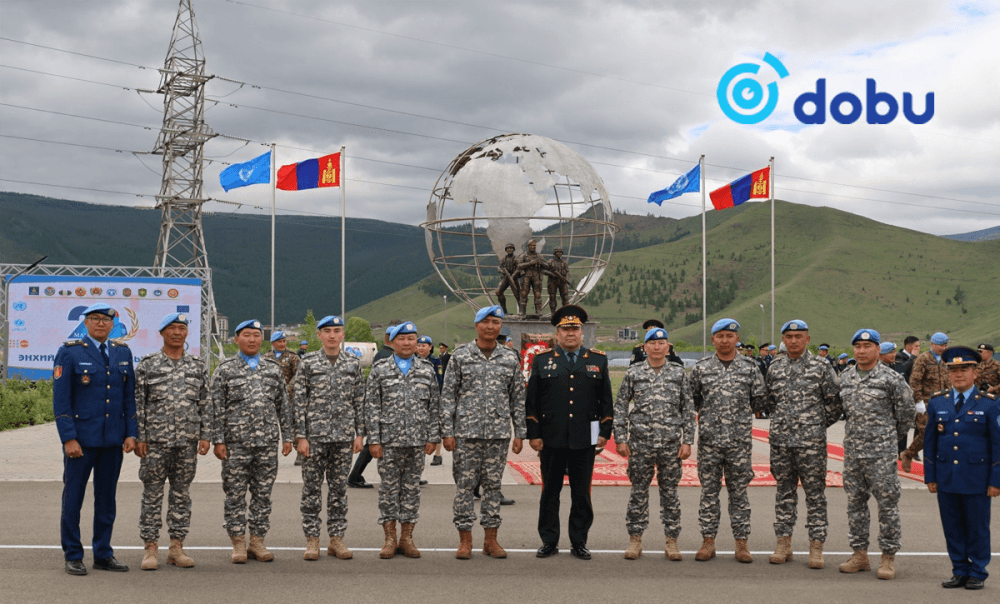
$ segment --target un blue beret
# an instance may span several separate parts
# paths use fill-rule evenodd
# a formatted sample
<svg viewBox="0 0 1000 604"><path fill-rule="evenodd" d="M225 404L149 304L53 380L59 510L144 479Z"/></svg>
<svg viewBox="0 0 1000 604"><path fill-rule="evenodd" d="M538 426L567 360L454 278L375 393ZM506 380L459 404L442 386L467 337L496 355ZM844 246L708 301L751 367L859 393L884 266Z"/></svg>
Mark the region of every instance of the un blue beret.
<svg viewBox="0 0 1000 604"><path fill-rule="evenodd" d="M829 348L828 346L824 344L825 345L820 345L818 349L821 350L828 350Z"/></svg>
<svg viewBox="0 0 1000 604"><path fill-rule="evenodd" d="M433 343L432 339L428 336L424 335L419 337L417 343L420 344L424 344L433 345Z"/></svg>
<svg viewBox="0 0 1000 604"><path fill-rule="evenodd" d="M390 341L394 340L398 335L405 334L414 334L418 333L416 327L412 322L407 321L392 327L389 333L389 337Z"/></svg>
<svg viewBox="0 0 1000 604"><path fill-rule="evenodd" d="M947 335L941 332L937 332L931 336L931 343L938 345L948 345L949 339Z"/></svg>
<svg viewBox="0 0 1000 604"><path fill-rule="evenodd" d="M259 320L248 320L239 324L236 328L234 333L238 335L243 329L251 328L257 330L262 331L261 324Z"/></svg>
<svg viewBox="0 0 1000 604"><path fill-rule="evenodd" d="M798 320L792 320L787 322L782 326L781 331L782 334L788 331L808 331L808 325L804 321Z"/></svg>
<svg viewBox="0 0 1000 604"><path fill-rule="evenodd" d="M851 341L852 345L860 341L864 341L871 342L877 345L881 344L880 333L872 329L859 329L854 335Z"/></svg>
<svg viewBox="0 0 1000 604"><path fill-rule="evenodd" d="M892 342L885 342L880 345L880 354L888 354L896 350L896 345Z"/></svg>
<svg viewBox="0 0 1000 604"><path fill-rule="evenodd" d="M838 359L844 359L848 358L848 354L846 353L841 353L838 357Z"/></svg>
<svg viewBox="0 0 1000 604"><path fill-rule="evenodd" d="M83 315L88 316L91 314L100 314L112 317L117 316L117 312L109 305L105 303L95 303L84 310Z"/></svg>
<svg viewBox="0 0 1000 604"><path fill-rule="evenodd" d="M476 314L474 322L477 323L490 316L494 316L503 320L504 314L502 308L498 305L494 305L479 309Z"/></svg>
<svg viewBox="0 0 1000 604"><path fill-rule="evenodd" d="M729 318L723 318L713 324L711 332L713 336L720 331L727 331L738 332L740 325L736 320Z"/></svg>
<svg viewBox="0 0 1000 604"><path fill-rule="evenodd" d="M162 332L168 325L175 323L180 323L186 325L190 324L186 314L180 313L172 313L165 316L161 321L158 328L158 332Z"/></svg>
<svg viewBox="0 0 1000 604"><path fill-rule="evenodd" d="M300 343L300 345L308 345L308 341L306 340L302 340Z"/></svg>
<svg viewBox="0 0 1000 604"><path fill-rule="evenodd" d="M284 332L279 330L279 331L274 332L270 338L270 342L275 342L281 340L286 339L286 336Z"/></svg>
<svg viewBox="0 0 1000 604"><path fill-rule="evenodd" d="M344 322L342 318L343 317L331 315L322 318L317 324L317 330L321 329L325 327L340 327L344 326Z"/></svg>
<svg viewBox="0 0 1000 604"><path fill-rule="evenodd" d="M664 340L668 339L668 333L665 329L659 328L652 328L645 333L644 342L648 342L652 340Z"/></svg>
<svg viewBox="0 0 1000 604"><path fill-rule="evenodd" d="M769 345L768 348L769 351L773 350L777 350L777 347L773 345Z"/></svg>

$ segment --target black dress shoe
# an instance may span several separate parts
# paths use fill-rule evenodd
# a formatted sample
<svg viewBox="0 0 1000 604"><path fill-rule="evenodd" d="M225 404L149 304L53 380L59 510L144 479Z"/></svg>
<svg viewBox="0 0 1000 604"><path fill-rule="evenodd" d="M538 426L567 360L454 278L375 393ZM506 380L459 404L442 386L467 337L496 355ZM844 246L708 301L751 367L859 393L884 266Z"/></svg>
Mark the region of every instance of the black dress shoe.
<svg viewBox="0 0 1000 604"><path fill-rule="evenodd" d="M366 482L363 477L360 477L356 480L348 480L347 485L352 488L356 488L365 489L374 488L373 485Z"/></svg>
<svg viewBox="0 0 1000 604"><path fill-rule="evenodd" d="M942 587L948 589L965 587L965 586L969 579L969 577L965 576L961 576L953 575L949 580L942 582Z"/></svg>
<svg viewBox="0 0 1000 604"><path fill-rule="evenodd" d="M580 559L585 560L591 560L591 553L584 543L578 543L572 545L571 551L572 555Z"/></svg>
<svg viewBox="0 0 1000 604"><path fill-rule="evenodd" d="M984 580L973 577L969 577L965 585L965 589L970 590L982 590L984 587Z"/></svg>
<svg viewBox="0 0 1000 604"><path fill-rule="evenodd" d="M515 500L506 498L501 492L500 506L508 506L513 505L517 502Z"/></svg>
<svg viewBox="0 0 1000 604"><path fill-rule="evenodd" d="M94 559L93 568L96 569L117 572L126 572L129 570L128 566L118 561L113 557L103 559Z"/></svg>
<svg viewBox="0 0 1000 604"><path fill-rule="evenodd" d="M543 543L541 547L536 551L536 557L541 558L546 558L550 556L558 553L558 548L557 543Z"/></svg>
<svg viewBox="0 0 1000 604"><path fill-rule="evenodd" d="M65 567L67 574L81 576L89 574L82 560L65 560Z"/></svg>
<svg viewBox="0 0 1000 604"><path fill-rule="evenodd" d="M419 482L419 485L422 486L427 485L429 481L421 479Z"/></svg>

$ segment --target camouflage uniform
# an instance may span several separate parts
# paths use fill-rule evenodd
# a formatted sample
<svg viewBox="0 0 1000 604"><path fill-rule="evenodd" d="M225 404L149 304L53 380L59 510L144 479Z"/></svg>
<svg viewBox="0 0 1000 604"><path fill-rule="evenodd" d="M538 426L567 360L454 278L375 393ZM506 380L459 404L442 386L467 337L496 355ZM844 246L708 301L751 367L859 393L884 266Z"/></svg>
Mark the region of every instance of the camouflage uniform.
<svg viewBox="0 0 1000 604"><path fill-rule="evenodd" d="M928 351L919 355L914 362L909 381L913 400L928 403L937 391L948 390L951 386L947 367L934 356L932 352ZM924 433L928 418L926 413L916 413L916 429L914 439L904 454L911 458L915 457L923 449Z"/></svg>
<svg viewBox="0 0 1000 604"><path fill-rule="evenodd" d="M324 479L328 482L327 508L328 512L327 529L329 536L343 537L347 527L347 499L346 486L352 460L352 444L355 437L363 433L364 382L360 362L357 358L341 352L332 364L322 349L304 356L293 383L293 405L295 417L295 439L307 439L310 451L302 466L303 487L300 508L304 533L307 538L320 536L322 502L321 498Z"/></svg>
<svg viewBox="0 0 1000 604"><path fill-rule="evenodd" d="M300 365L302 356L287 350L282 354L280 358L276 358L275 352L273 349L261 356L276 362L281 369L286 384L288 388L288 395L290 400L292 396L292 383Z"/></svg>
<svg viewBox="0 0 1000 604"><path fill-rule="evenodd" d="M557 293L561 296L562 306L568 305L569 293L568 285L569 277L569 267L567 262L560 258L553 257L548 263L549 272L562 278L553 277L551 274L548 278L548 290L550 311L555 312L557 305Z"/></svg>
<svg viewBox="0 0 1000 604"><path fill-rule="evenodd" d="M901 489L897 471L897 440L913 426L914 406L911 390L900 375L881 363L877 363L872 371L862 378L858 373L856 365L840 374L840 394L846 419L844 445L844 489L848 499L849 543L854 550L868 550L870 517L868 501L873 494L879 506L879 546L884 554L895 554L900 548L901 529L898 505Z"/></svg>
<svg viewBox="0 0 1000 604"><path fill-rule="evenodd" d="M280 367L272 360L261 358L257 370L252 370L238 354L222 362L215 371L212 383L212 398L214 407L213 442L226 445L228 457L222 461L222 478L225 495L225 526L231 538L243 535L248 523L252 535L264 537L269 529L269 517L271 510L271 491L277 474L278 460L277 444L279 439L291 443L293 428L293 412L289 402ZM246 497L248 488L251 495L248 519Z"/></svg>
<svg viewBox="0 0 1000 604"><path fill-rule="evenodd" d="M777 483L775 502L775 533L777 537L791 536L797 520L798 486L800 479L806 496L807 519L806 524L810 540L825 542L828 524L825 492L827 469L826 429L838 420L842 413L838 381L830 363L807 350L795 360L780 354L771 365L765 381L768 388L771 418L769 439L771 472Z"/></svg>
<svg viewBox="0 0 1000 604"><path fill-rule="evenodd" d="M198 440L211 440L212 407L208 390L208 377L201 360L185 352L176 362L160 351L145 356L136 367L136 408L138 427L138 442L148 444L147 455L140 460L139 478L144 483L139 524L140 536L144 542L157 542L161 525L161 508L165 481L169 480L170 486L167 521L170 538L184 540L190 527L191 509L190 486L196 473Z"/></svg>
<svg viewBox="0 0 1000 604"><path fill-rule="evenodd" d="M475 521L474 492L477 485L482 485L480 524L485 528L496 528L500 526L501 481L513 424L515 438L525 439L527 435L525 415L525 389L517 353L499 344L487 358L474 341L456 348L450 360L441 396L441 424L442 438L456 437L453 465L453 475L457 489L453 505L455 527L461 531L470 531Z"/></svg>
<svg viewBox="0 0 1000 604"><path fill-rule="evenodd" d="M978 384L986 383L991 388L995 388L1000 385L1000 362L994 357L989 359L978 364L979 380ZM987 390L980 388L984 392Z"/></svg>
<svg viewBox="0 0 1000 604"><path fill-rule="evenodd" d="M392 357L382 359L372 366L367 383L365 399L365 431L369 445L382 445L383 456L378 461L378 470L381 481L379 489L379 524L395 521L415 524L418 517L420 494L419 483L425 460L424 449L427 442L440 443L440 394L432 364L414 354L413 363L405 377Z"/></svg>
<svg viewBox="0 0 1000 604"><path fill-rule="evenodd" d="M613 414L615 443L629 445L628 474L632 487L626 514L626 525L629 535L642 535L648 525L649 489L655 470L659 486L661 518L666 536L676 539L680 532L680 504L677 494L682 462L678 457L680 445L693 443L695 431L694 403L688 378L683 368L668 362L657 373L647 361L630 366L619 388Z"/></svg>
<svg viewBox="0 0 1000 604"><path fill-rule="evenodd" d="M698 361L692 371L690 377L695 409L698 413L699 431L697 459L699 479L702 485L699 522L702 535L707 538L716 536L720 520L720 506L719 495L724 474L726 482L732 531L736 540L747 539L750 533L750 508L746 490L754 475L752 467L752 422L754 414L766 405L766 389L761 373L752 359L737 355L727 368L715 354Z"/></svg>

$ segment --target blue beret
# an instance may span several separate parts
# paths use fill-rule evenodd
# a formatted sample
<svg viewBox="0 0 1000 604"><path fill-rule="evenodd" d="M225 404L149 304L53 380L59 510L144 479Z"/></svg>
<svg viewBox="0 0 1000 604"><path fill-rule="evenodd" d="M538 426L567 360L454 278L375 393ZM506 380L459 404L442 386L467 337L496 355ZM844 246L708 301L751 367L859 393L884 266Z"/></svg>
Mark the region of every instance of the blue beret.
<svg viewBox="0 0 1000 604"><path fill-rule="evenodd" d="M302 340L300 343L300 345L308 345L308 341L306 340Z"/></svg>
<svg viewBox="0 0 1000 604"><path fill-rule="evenodd" d="M954 346L946 349L941 356L944 363L949 366L955 366L970 365L975 366L983 360L979 352L971 348L963 346Z"/></svg>
<svg viewBox="0 0 1000 604"><path fill-rule="evenodd" d="M363 353L359 348L355 347L345 347L344 351L358 358L361 358Z"/></svg>
<svg viewBox="0 0 1000 604"><path fill-rule="evenodd" d="M773 345L769 345L771 346L768 346L768 350L777 350L777 347Z"/></svg>
<svg viewBox="0 0 1000 604"><path fill-rule="evenodd" d="M172 313L165 316L161 321L158 328L158 332L162 332L168 325L175 323L180 323L186 325L190 324L186 314L182 313Z"/></svg>
<svg viewBox="0 0 1000 604"><path fill-rule="evenodd" d="M432 339L428 336L424 335L419 337L417 343L420 344L424 344L433 345L433 343Z"/></svg>
<svg viewBox="0 0 1000 604"><path fill-rule="evenodd" d="M896 350L896 345L892 342L885 342L880 345L880 354L888 354Z"/></svg>
<svg viewBox="0 0 1000 604"><path fill-rule="evenodd" d="M243 329L250 328L262 331L261 324L259 320L248 320L239 324L236 328L234 333L238 335Z"/></svg>
<svg viewBox="0 0 1000 604"><path fill-rule="evenodd" d="M864 341L871 342L877 345L881 344L880 333L872 329L859 329L854 335L851 341L852 345L860 341Z"/></svg>
<svg viewBox="0 0 1000 604"><path fill-rule="evenodd" d="M494 305L482 308L476 313L474 322L477 323L490 316L494 316L503 320L504 314L502 308L498 305Z"/></svg>
<svg viewBox="0 0 1000 604"><path fill-rule="evenodd" d="M948 345L949 339L947 335L941 332L937 332L931 336L931 343L938 345Z"/></svg>
<svg viewBox="0 0 1000 604"><path fill-rule="evenodd" d="M317 324L317 330L321 329L325 327L344 327L344 322L342 318L343 317L330 315L322 318Z"/></svg>
<svg viewBox="0 0 1000 604"><path fill-rule="evenodd" d="M386 335L390 335L391 334L394 327L395 326L390 326L385 329L385 333Z"/></svg>
<svg viewBox="0 0 1000 604"><path fill-rule="evenodd" d="M820 345L819 348L819 350L827 350L830 348L826 345Z"/></svg>
<svg viewBox="0 0 1000 604"><path fill-rule="evenodd" d="M713 324L711 332L713 336L720 331L730 331L737 332L740 328L740 324L732 318L723 318Z"/></svg>
<svg viewBox="0 0 1000 604"><path fill-rule="evenodd" d="M787 322L782 326L781 331L782 334L788 331L808 331L808 325L804 321L798 320L792 320Z"/></svg>
<svg viewBox="0 0 1000 604"><path fill-rule="evenodd" d="M279 330L279 331L274 332L270 338L270 342L275 342L281 340L286 339L286 335L283 331Z"/></svg>
<svg viewBox="0 0 1000 604"><path fill-rule="evenodd" d="M416 327L412 322L407 321L392 327L389 333L389 337L390 341L394 340L398 335L405 334L414 334L418 333Z"/></svg>
<svg viewBox="0 0 1000 604"><path fill-rule="evenodd" d="M105 303L95 303L84 310L83 315L87 316L91 314L100 314L112 317L117 316L117 312L109 305Z"/></svg>
<svg viewBox="0 0 1000 604"><path fill-rule="evenodd" d="M838 357L838 359L844 359L848 358L848 354L846 353L841 353Z"/></svg>
<svg viewBox="0 0 1000 604"><path fill-rule="evenodd" d="M659 328L652 328L645 333L644 342L648 342L652 340L664 340L668 339L668 333L665 329Z"/></svg>

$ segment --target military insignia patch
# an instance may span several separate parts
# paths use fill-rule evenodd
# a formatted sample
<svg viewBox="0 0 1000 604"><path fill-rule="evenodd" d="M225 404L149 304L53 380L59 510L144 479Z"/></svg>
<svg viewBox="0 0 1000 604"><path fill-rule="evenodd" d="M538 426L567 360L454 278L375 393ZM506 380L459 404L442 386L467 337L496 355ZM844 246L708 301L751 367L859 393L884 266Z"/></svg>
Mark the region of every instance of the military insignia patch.
<svg viewBox="0 0 1000 604"><path fill-rule="evenodd" d="M56 381L57 380L62 376L62 366L58 365L54 367L53 373L53 377Z"/></svg>
<svg viewBox="0 0 1000 604"><path fill-rule="evenodd" d="M944 424L938 424L937 429L938 427L938 432L939 432L943 433L945 429L944 426Z"/></svg>
<svg viewBox="0 0 1000 604"><path fill-rule="evenodd" d="M599 373L600 371L600 367L596 365L587 365L586 367L586 371Z"/></svg>
<svg viewBox="0 0 1000 604"><path fill-rule="evenodd" d="M83 374L81 377L81 384L85 385L89 385L90 381L90 376L87 374Z"/></svg>

